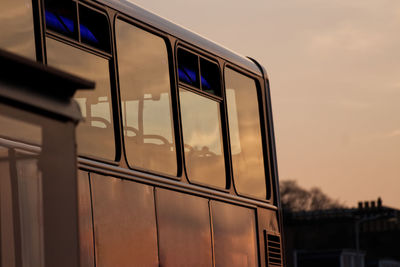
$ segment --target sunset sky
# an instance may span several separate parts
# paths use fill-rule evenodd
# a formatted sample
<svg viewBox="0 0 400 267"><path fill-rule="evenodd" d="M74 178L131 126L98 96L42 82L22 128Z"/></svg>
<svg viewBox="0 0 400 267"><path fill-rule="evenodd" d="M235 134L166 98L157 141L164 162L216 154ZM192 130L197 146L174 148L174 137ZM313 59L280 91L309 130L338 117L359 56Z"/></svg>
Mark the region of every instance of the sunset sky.
<svg viewBox="0 0 400 267"><path fill-rule="evenodd" d="M357 206L357 201L374 200L380 196L384 205L400 208L400 0L332 0L328 1L314 0L251 0L247 1L229 0L204 0L200 1L184 0L134 0L135 3L170 20L202 35L243 55L254 57L266 68L270 78L280 179L295 179L303 187L319 187L330 196L349 206Z"/></svg>

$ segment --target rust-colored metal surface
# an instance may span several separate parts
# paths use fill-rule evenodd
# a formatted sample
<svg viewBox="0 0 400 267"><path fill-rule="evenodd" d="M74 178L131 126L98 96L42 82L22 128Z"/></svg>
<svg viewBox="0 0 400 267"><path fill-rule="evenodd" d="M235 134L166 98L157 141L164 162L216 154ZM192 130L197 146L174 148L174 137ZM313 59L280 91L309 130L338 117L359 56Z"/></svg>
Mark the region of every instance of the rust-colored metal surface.
<svg viewBox="0 0 400 267"><path fill-rule="evenodd" d="M260 241L259 244L259 251L261 266L268 266L267 264L266 253L267 249L265 244L266 233L270 233L280 235L278 220L277 218L278 214L275 210L269 210L261 208L258 208L257 211L258 233L258 237Z"/></svg>
<svg viewBox="0 0 400 267"><path fill-rule="evenodd" d="M157 216L158 221L159 237L160 265L164 267L189 266L212 266L212 250L209 208L207 199L163 189L156 188L156 194Z"/></svg>
<svg viewBox="0 0 400 267"><path fill-rule="evenodd" d="M211 201L212 220L213 224L214 238L215 266L220 267L254 267L258 266L255 214L254 210L217 201Z"/></svg>
<svg viewBox="0 0 400 267"><path fill-rule="evenodd" d="M93 210L95 233L95 241L96 267L105 267L158 266L158 259L157 236L153 187L133 182L91 173L91 179L93 198Z"/></svg>
<svg viewBox="0 0 400 267"><path fill-rule="evenodd" d="M260 229L260 233L264 232L263 231L263 230L267 230L268 232L272 232L278 234L280 233L277 217L278 216L276 211L258 208L257 211L259 222L259 224L262 229Z"/></svg>
<svg viewBox="0 0 400 267"><path fill-rule="evenodd" d="M94 267L94 251L93 230L92 211L90 189L89 177L88 173L80 170L78 172L78 195L79 227L79 238L80 260L81 267Z"/></svg>

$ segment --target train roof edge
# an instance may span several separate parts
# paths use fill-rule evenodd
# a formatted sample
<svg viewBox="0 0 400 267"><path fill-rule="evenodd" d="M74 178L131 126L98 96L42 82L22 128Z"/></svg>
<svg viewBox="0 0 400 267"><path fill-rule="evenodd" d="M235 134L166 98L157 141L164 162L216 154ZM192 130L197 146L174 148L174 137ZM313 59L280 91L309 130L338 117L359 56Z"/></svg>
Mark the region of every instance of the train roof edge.
<svg viewBox="0 0 400 267"><path fill-rule="evenodd" d="M262 76L263 73L255 63L247 58L215 42L171 21L145 9L136 4L127 0L96 0L96 1L109 7L113 8L142 22L158 29L188 43L196 46L201 49L202 49L231 62L256 74Z"/></svg>

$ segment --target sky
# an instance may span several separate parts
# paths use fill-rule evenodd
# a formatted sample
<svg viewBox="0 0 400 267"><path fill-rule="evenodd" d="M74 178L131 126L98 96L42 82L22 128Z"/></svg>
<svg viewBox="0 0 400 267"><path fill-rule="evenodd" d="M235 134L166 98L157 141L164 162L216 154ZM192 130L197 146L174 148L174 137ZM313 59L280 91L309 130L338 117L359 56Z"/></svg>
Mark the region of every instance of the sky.
<svg viewBox="0 0 400 267"><path fill-rule="evenodd" d="M281 180L297 180L300 186L307 188L319 187L331 197L350 207L355 207L358 201L371 201L381 197L384 205L400 208L400 14L400 0L332 0L328 1L314 0L205 0L201 1L185 0L133 0L136 4L208 38L243 55L256 58L267 70L270 80L277 149L279 176Z"/></svg>

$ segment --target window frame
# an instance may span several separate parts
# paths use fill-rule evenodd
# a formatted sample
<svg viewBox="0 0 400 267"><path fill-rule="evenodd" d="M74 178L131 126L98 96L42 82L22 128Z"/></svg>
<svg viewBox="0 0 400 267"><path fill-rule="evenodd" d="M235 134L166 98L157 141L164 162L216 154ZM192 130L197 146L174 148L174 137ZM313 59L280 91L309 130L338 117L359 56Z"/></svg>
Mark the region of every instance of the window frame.
<svg viewBox="0 0 400 267"><path fill-rule="evenodd" d="M183 163L183 149L182 151L183 143L181 142L180 119L181 121L178 104L178 89L177 82L175 75L174 60L173 51L169 35L136 19L121 12L117 12L113 19L113 34L114 38L112 46L114 47L115 73L115 80L117 81L118 107L119 105L118 115L121 119L120 124L121 132L120 130L121 146L121 155L124 155L122 160L127 169L155 175L179 181L183 181L184 166ZM121 100L121 94L118 59L117 48L116 50L117 45L116 26L117 20L120 20L160 38L165 42L167 55L170 85L171 115L175 145L177 166L177 171L176 175L170 175L152 170L129 165L128 159L126 152L125 140L123 130Z"/></svg>
<svg viewBox="0 0 400 267"><path fill-rule="evenodd" d="M92 53L100 55L104 57L108 57L110 60L113 56L113 49L112 36L113 34L111 26L111 21L108 12L100 7L91 5L86 3L81 0L72 0L71 2L75 3L76 7L76 14L77 32L78 38L76 39L70 37L57 32L53 30L47 28L46 21L45 12L46 6L43 0L43 16L44 42L46 37L52 37L59 38L66 41L77 45L81 48L82 47L92 52ZM79 15L79 4L99 14L102 14L107 21L108 25L108 30L110 43L109 44L110 49L108 52L104 50L95 47L81 41L80 26L79 28L80 22Z"/></svg>
<svg viewBox="0 0 400 267"><path fill-rule="evenodd" d="M217 102L219 105L219 112L221 125L221 139L222 151L224 156L225 172L225 188L215 186L195 181L194 181L189 177L186 166L186 162L184 149L183 130L181 115L179 120L180 126L179 125L182 145L183 170L188 184L191 184L216 190L233 195L232 187L230 155L230 150L228 150L229 142L226 130L227 128L227 115L223 74L221 65L222 67L225 61L220 58L183 41L179 40L175 44L175 50L174 48L175 55L174 59L175 61L176 89L178 92L178 106L177 108L180 115L181 109L179 94L179 90L182 89L195 94ZM199 79L201 80L201 75L200 58L202 58L217 65L219 72L220 97L216 95L203 91L201 88L201 81L199 88L190 85L179 80L178 65L178 49L182 49L197 56L198 56L199 72Z"/></svg>
<svg viewBox="0 0 400 267"><path fill-rule="evenodd" d="M224 92L226 93L226 82L225 84L226 76L226 69L230 68L229 69L247 77L254 80L256 87L257 93L258 107L260 126L260 131L262 147L263 161L263 166L265 177L266 194L266 198L261 198L247 194L239 193L236 187L235 182L235 178L233 174L233 166L231 150L229 122L228 113L227 116L227 131L229 142L229 154L231 161L231 166L230 164L231 172L232 186L234 191L236 195L250 199L252 199L269 203L273 203L273 194L272 181L273 173L271 167L271 163L269 137L267 116L266 112L265 89L266 91L264 78L256 75L251 72L236 65L227 61L223 67ZM226 110L227 108L227 103L225 100Z"/></svg>
<svg viewBox="0 0 400 267"><path fill-rule="evenodd" d="M78 5L82 5L106 16L108 22L110 43L110 49L109 53L56 32L46 29L44 12L45 8L43 3L42 12L44 61L47 62L46 37L50 38L103 58L109 61L112 117L114 122L115 160L111 161L91 155L78 154L80 157L107 163L134 171L150 174L179 181L186 184L196 185L241 197L273 204L274 199L273 178L273 167L269 123L268 102L265 98L268 90L267 78L261 76L211 52L198 47L193 44L178 38L173 35L119 10L115 10L109 7L95 3L78 0L71 0ZM123 21L161 38L165 41L168 57L172 115L177 164L177 175L173 176L163 173L137 167L130 167L127 161L123 131L121 101L119 84L118 61L116 47L116 38L115 25L117 18ZM238 193L235 187L233 174L226 98L225 77L225 70L226 66L255 80L257 85L257 92L260 120L266 189L267 196L265 199ZM188 91L219 103L219 111L221 127L222 150L224 154L225 172L225 188L218 187L193 181L187 176L183 136L179 92L181 88ZM179 80L178 65L178 49L183 49L198 57L199 88L194 87ZM219 91L216 95L201 90L201 58L216 65L219 71ZM77 15L79 24L79 10L77 6Z"/></svg>
<svg viewBox="0 0 400 267"><path fill-rule="evenodd" d="M221 74L222 74L221 67L218 60L208 55L206 56L206 52L199 51L188 45L182 42L178 42L176 45L175 51L176 69L174 70L178 70L178 64L179 66L178 57L179 50L183 50L188 53L190 53L198 57L198 70L199 84L199 88L186 83L179 80L179 75L178 71L176 71L178 85L179 87L183 86L186 89L197 94L211 99L212 100L217 101L221 103L225 100L223 96L225 94L222 92L223 88L223 82ZM219 88L220 95L216 95L211 93L206 92L202 90L201 73L201 67L200 63L201 59L205 60L216 65L219 71Z"/></svg>
<svg viewBox="0 0 400 267"><path fill-rule="evenodd" d="M42 7L43 40L44 56L44 64L48 66L47 57L47 52L46 39L48 38L54 40L92 55L100 57L108 61L108 65L110 81L110 99L111 113L110 115L113 120L114 145L115 151L114 160L107 159L94 155L82 153L78 153L78 157L106 163L116 166L118 166L121 159L120 121L119 115L116 111L119 107L117 97L115 80L114 48L113 37L114 33L111 27L110 13L103 7L95 4L90 5L80 0L72 0L76 5L77 18L78 40L46 28L45 8L45 4L43 0ZM110 51L108 52L89 45L80 41L79 18L79 5L82 5L95 12L102 14L107 19L110 44Z"/></svg>

